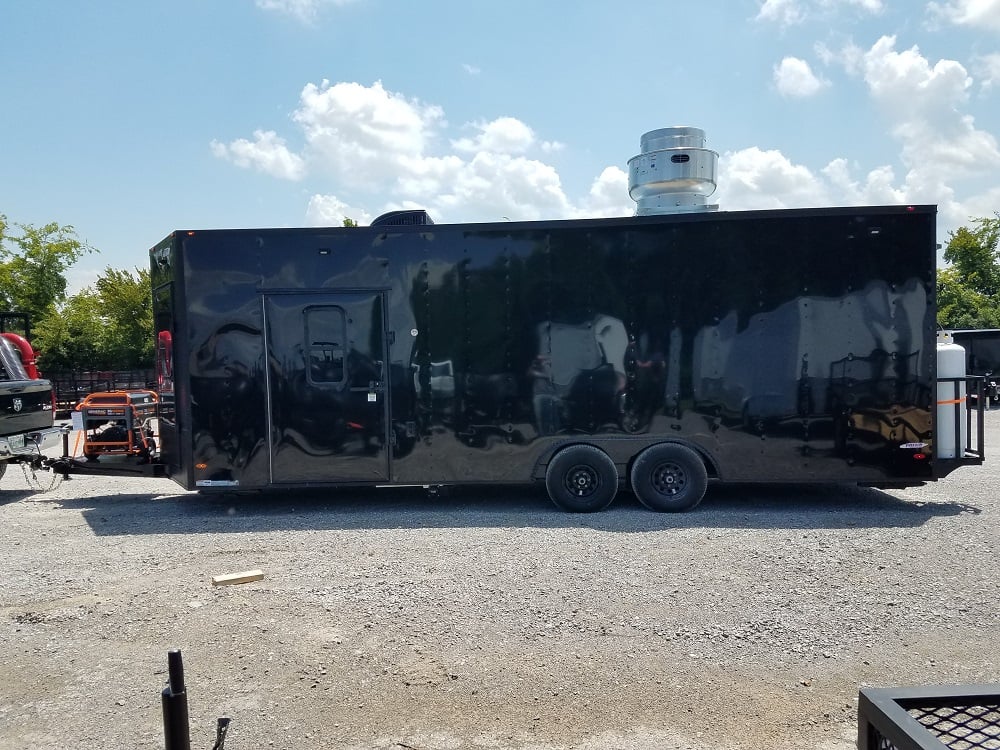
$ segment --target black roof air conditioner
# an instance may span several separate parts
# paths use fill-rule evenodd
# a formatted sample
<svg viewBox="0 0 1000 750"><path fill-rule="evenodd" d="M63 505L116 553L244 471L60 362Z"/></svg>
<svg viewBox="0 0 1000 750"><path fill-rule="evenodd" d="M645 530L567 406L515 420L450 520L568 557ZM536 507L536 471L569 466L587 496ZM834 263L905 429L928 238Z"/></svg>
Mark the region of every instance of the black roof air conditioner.
<svg viewBox="0 0 1000 750"><path fill-rule="evenodd" d="M385 213L377 217L371 222L370 226L374 227L381 226L386 226L433 225L434 223L426 211L421 209L411 209L409 210L398 210Z"/></svg>

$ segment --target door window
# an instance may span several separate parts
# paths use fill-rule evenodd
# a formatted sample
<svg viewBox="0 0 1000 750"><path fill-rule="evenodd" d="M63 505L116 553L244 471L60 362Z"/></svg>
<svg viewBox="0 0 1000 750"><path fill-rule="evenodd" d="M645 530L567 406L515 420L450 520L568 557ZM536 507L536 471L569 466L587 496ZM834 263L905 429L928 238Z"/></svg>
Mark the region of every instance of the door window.
<svg viewBox="0 0 1000 750"><path fill-rule="evenodd" d="M342 308L335 306L315 306L305 309L305 328L308 356L308 380L312 383L322 385L342 385L346 382L345 347L347 335L346 324L346 317Z"/></svg>

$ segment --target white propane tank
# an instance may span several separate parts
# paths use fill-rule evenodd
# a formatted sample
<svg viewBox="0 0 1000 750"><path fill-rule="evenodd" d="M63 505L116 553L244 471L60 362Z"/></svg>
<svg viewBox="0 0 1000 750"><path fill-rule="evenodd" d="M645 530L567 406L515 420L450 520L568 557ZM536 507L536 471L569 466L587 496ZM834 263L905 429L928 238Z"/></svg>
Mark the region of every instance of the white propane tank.
<svg viewBox="0 0 1000 750"><path fill-rule="evenodd" d="M962 458L968 443L968 425L966 417L966 385L962 380L956 395L955 382L937 383L937 398L935 436L935 457L940 458ZM954 342L952 335L945 331L939 331L937 343L937 378L965 378L966 357L964 348ZM956 417L959 428L958 440L956 442Z"/></svg>

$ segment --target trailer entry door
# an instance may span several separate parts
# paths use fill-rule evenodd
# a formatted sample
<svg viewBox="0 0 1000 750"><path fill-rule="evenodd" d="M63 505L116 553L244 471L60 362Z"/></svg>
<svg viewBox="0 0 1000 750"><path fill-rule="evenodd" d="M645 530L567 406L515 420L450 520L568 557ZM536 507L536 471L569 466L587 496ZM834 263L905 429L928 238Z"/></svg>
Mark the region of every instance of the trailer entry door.
<svg viewBox="0 0 1000 750"><path fill-rule="evenodd" d="M269 294L264 297L266 347L268 356L268 401L271 477L273 483L366 482L389 480L386 388L385 383L386 341L382 292Z"/></svg>

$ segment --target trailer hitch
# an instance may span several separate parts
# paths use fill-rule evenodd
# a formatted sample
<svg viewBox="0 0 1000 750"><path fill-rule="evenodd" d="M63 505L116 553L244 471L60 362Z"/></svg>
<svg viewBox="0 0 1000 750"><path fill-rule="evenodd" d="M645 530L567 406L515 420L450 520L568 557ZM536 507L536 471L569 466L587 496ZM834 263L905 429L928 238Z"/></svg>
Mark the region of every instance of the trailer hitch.
<svg viewBox="0 0 1000 750"><path fill-rule="evenodd" d="M168 652L168 681L161 694L165 741L165 750L190 750L189 715L181 652L175 649ZM216 741L210 750L223 750L226 736L231 719L223 717L217 720Z"/></svg>

